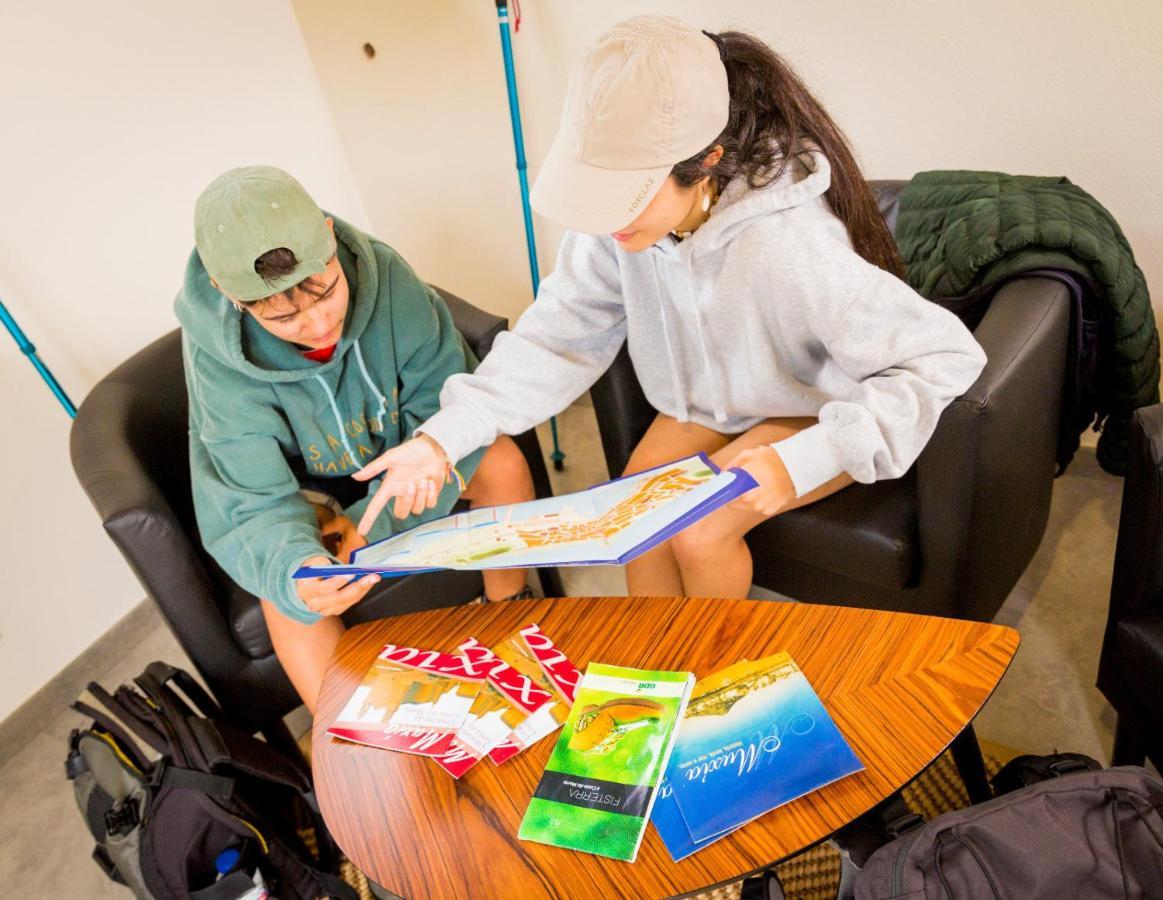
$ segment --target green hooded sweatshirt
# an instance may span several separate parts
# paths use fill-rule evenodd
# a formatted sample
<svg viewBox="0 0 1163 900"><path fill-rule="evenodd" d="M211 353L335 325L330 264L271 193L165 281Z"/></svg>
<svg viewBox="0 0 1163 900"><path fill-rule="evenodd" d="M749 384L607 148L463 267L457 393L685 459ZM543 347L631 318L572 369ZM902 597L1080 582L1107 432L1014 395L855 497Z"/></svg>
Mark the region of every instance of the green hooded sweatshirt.
<svg viewBox="0 0 1163 900"><path fill-rule="evenodd" d="M439 392L448 375L471 370L477 362L456 329L444 301L389 247L336 218L337 253L350 287L350 303L341 340L330 362L308 361L296 346L271 335L212 286L196 249L191 255L174 309L183 329L183 353L189 400L190 451L193 497L203 544L220 566L243 588L274 603L282 613L302 623L320 619L301 602L291 575L309 556L330 555L322 546L313 505L303 497L289 461L296 458L312 479L345 478L385 451L411 437L414 429L439 410ZM459 495L454 484L445 486L435 509L399 521L387 510L378 519L368 541L376 541L428 519L447 514ZM458 463L458 470L469 480L484 451ZM358 523L369 500L367 496L345 510Z"/></svg>

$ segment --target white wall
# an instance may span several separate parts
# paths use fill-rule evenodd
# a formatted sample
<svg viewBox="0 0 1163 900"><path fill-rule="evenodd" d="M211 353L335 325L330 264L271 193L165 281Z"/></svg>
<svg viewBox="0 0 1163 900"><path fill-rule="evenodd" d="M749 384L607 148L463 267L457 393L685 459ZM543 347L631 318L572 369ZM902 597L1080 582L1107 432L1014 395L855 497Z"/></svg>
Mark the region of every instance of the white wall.
<svg viewBox="0 0 1163 900"><path fill-rule="evenodd" d="M320 202L361 224L366 215L292 11L286 0L137 3L121 0L73 2L7 4L0 30L0 199L0 295L78 404L96 381L121 360L176 325L171 307L192 242L192 205L201 188L226 167L261 162L277 164L295 173ZM8 337L0 332L0 475L4 516L0 539L4 588L0 595L0 720L140 600L144 594L107 538L72 473L67 451L69 420Z"/></svg>
<svg viewBox="0 0 1163 900"><path fill-rule="evenodd" d="M1163 16L1155 0L976 2L818 0L809 4L779 0L586 0L523 0L525 20L514 40L531 175L555 132L568 69L591 40L611 23L640 12L668 12L711 30L735 27L759 34L789 59L846 130L870 178L906 177L925 168L969 168L1068 176L1102 201L1121 223L1155 292L1163 303L1163 180L1157 176L1163 137ZM528 302L529 292L495 11L485 0L449 0L421 5L399 0L292 0L374 226L425 276L495 311L513 315ZM559 231L539 221L541 269L550 271ZM370 62L360 50L365 40L379 51Z"/></svg>
<svg viewBox="0 0 1163 900"><path fill-rule="evenodd" d="M498 312L514 316L530 298L495 11L485 0L448 0L424 4L391 0L267 0L151 3L63 1L6 5L0 37L0 294L78 402L102 373L174 324L170 306L189 246L191 204L203 185L227 166L267 161L294 171L324 205L396 245L423 276ZM604 27L635 12L666 11L713 30L734 26L759 33L792 61L848 132L870 177L904 177L925 168L993 168L1015 172L1068 175L1103 201L1121 223L1161 304L1163 296L1163 182L1156 176L1162 144L1163 18L1150 0L949 4L917 0L793 3L782 0L670 0L524 0L525 22L514 40L532 177L555 131L569 65ZM7 581L0 597L0 718L10 711L136 602L142 593L102 531L71 473L67 452L68 421L5 334L0 334L0 483L6 512L0 554ZM538 221L542 272L551 270L558 229ZM379 51L370 62L360 49L366 40Z"/></svg>

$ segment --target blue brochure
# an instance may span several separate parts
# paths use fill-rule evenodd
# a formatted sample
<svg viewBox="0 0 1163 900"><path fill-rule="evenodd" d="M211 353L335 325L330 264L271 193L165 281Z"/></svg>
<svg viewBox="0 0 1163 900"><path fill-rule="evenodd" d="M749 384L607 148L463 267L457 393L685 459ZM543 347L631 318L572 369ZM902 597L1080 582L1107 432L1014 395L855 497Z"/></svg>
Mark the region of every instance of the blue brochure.
<svg viewBox="0 0 1163 900"><path fill-rule="evenodd" d="M299 568L294 578L376 573L387 577L445 568L464 570L545 566L622 564L661 543L757 485L744 469L721 471L701 453L574 493L512 505L476 509L436 519L355 551L350 564Z"/></svg>
<svg viewBox="0 0 1163 900"><path fill-rule="evenodd" d="M688 706L652 818L673 858L677 861L770 810L863 768L791 656L782 653L761 660L741 662L698 682Z"/></svg>

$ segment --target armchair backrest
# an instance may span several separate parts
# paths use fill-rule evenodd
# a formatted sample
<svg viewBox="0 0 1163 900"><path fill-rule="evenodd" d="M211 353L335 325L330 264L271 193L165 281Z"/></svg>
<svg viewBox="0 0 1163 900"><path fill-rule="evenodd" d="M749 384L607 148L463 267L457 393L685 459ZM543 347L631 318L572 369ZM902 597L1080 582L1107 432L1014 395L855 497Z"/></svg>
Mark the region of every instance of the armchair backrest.
<svg viewBox="0 0 1163 900"><path fill-rule="evenodd" d="M144 348L100 381L86 398L79 411L70 436L71 451L75 472L108 529L111 522L137 512L173 519L188 536L197 536L190 485L188 441L188 404L183 370L180 331L174 330Z"/></svg>

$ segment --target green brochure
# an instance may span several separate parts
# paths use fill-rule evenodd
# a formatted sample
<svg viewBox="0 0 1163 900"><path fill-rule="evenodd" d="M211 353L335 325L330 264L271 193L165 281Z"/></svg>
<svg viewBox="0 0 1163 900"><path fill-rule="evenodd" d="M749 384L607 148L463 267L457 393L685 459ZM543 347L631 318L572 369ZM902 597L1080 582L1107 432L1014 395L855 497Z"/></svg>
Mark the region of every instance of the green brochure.
<svg viewBox="0 0 1163 900"><path fill-rule="evenodd" d="M564 727L521 824L519 838L634 862L677 732L676 723L682 718L695 679L691 673L641 670L591 663L587 668Z"/></svg>

